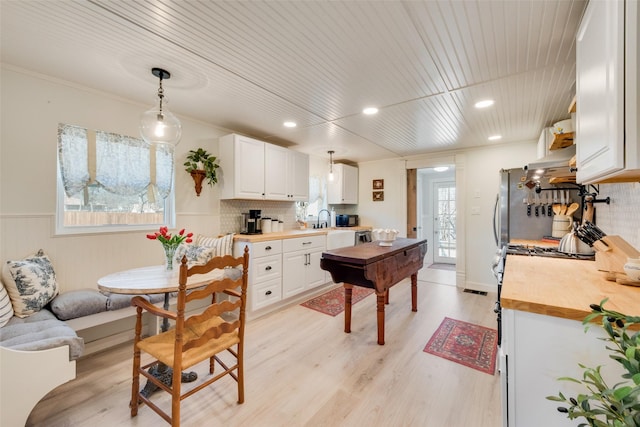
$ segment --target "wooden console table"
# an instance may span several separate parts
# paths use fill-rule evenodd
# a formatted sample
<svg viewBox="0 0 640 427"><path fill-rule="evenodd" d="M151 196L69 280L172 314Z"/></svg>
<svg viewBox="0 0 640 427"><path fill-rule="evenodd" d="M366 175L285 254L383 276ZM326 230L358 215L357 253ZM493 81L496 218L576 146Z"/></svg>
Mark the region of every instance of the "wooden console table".
<svg viewBox="0 0 640 427"><path fill-rule="evenodd" d="M384 345L384 332L385 304L388 300L388 289L407 277L411 276L411 289L412 311L417 311L417 273L423 265L424 257L427 251L427 240L399 238L390 246L381 246L376 242L326 251L322 254L321 263L321 268L330 272L334 283L344 282L345 292L345 332L349 333L351 329L351 318L352 286L358 286L375 289L377 298L377 311L378 345Z"/></svg>

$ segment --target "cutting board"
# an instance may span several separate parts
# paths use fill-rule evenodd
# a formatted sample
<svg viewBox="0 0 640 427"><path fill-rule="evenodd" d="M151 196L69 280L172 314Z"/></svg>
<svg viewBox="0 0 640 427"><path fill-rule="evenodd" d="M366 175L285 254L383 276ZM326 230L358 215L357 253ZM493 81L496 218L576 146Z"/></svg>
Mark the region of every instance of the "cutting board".
<svg viewBox="0 0 640 427"><path fill-rule="evenodd" d="M624 273L624 266L629 258L640 258L640 252L619 236L611 235L607 235L599 241L595 242L593 247L596 251L595 261L597 269L606 272L620 273L627 277Z"/></svg>

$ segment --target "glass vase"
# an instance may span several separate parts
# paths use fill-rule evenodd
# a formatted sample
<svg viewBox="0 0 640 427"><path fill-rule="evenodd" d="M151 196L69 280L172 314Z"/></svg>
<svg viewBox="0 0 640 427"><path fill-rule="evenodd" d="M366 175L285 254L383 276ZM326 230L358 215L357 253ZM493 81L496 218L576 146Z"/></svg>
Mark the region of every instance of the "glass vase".
<svg viewBox="0 0 640 427"><path fill-rule="evenodd" d="M164 246L165 256L165 267L166 271L171 271L173 270L173 266L175 254L177 248L173 246Z"/></svg>

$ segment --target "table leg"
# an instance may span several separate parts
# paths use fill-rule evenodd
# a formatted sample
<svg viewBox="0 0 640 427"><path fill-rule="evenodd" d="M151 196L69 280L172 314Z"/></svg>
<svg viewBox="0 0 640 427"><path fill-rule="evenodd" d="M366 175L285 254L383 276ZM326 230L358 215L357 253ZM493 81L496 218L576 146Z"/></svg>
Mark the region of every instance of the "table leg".
<svg viewBox="0 0 640 427"><path fill-rule="evenodd" d="M378 339L377 343L380 345L385 345L384 338L385 332L384 328L385 320L385 295L388 295L388 291L381 294L376 293L377 301L377 319L378 335Z"/></svg>
<svg viewBox="0 0 640 427"><path fill-rule="evenodd" d="M161 382L169 387L172 385L173 369L162 363L159 364L150 368L149 373ZM147 381L140 393L145 397L149 397L154 392L160 388L151 381ZM181 375L181 382L186 383L197 380L197 372L183 372ZM165 292L163 306L164 310L169 310L170 306L169 302L170 298L170 294ZM169 323L168 318L163 318L160 331L165 332L169 329Z"/></svg>
<svg viewBox="0 0 640 427"><path fill-rule="evenodd" d="M417 312L417 272L411 275L411 290L412 306L412 310L413 312Z"/></svg>
<svg viewBox="0 0 640 427"><path fill-rule="evenodd" d="M344 333L351 333L351 322L352 300L352 296L353 286L350 284L344 283L345 297L345 320Z"/></svg>

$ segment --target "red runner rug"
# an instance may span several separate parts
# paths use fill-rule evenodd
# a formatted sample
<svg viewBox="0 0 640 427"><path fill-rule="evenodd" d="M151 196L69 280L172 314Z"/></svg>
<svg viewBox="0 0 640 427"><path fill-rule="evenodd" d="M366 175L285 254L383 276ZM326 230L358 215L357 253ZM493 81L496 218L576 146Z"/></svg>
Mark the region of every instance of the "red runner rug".
<svg viewBox="0 0 640 427"><path fill-rule="evenodd" d="M427 344L423 351L483 372L494 375L495 371L497 344L497 331L492 329L474 324L445 317L440 325Z"/></svg>
<svg viewBox="0 0 640 427"><path fill-rule="evenodd" d="M344 287L341 286L305 302L299 305L336 317L335 316L344 311L345 306L344 297ZM354 286L352 294L352 306L374 292L373 289L358 286Z"/></svg>

